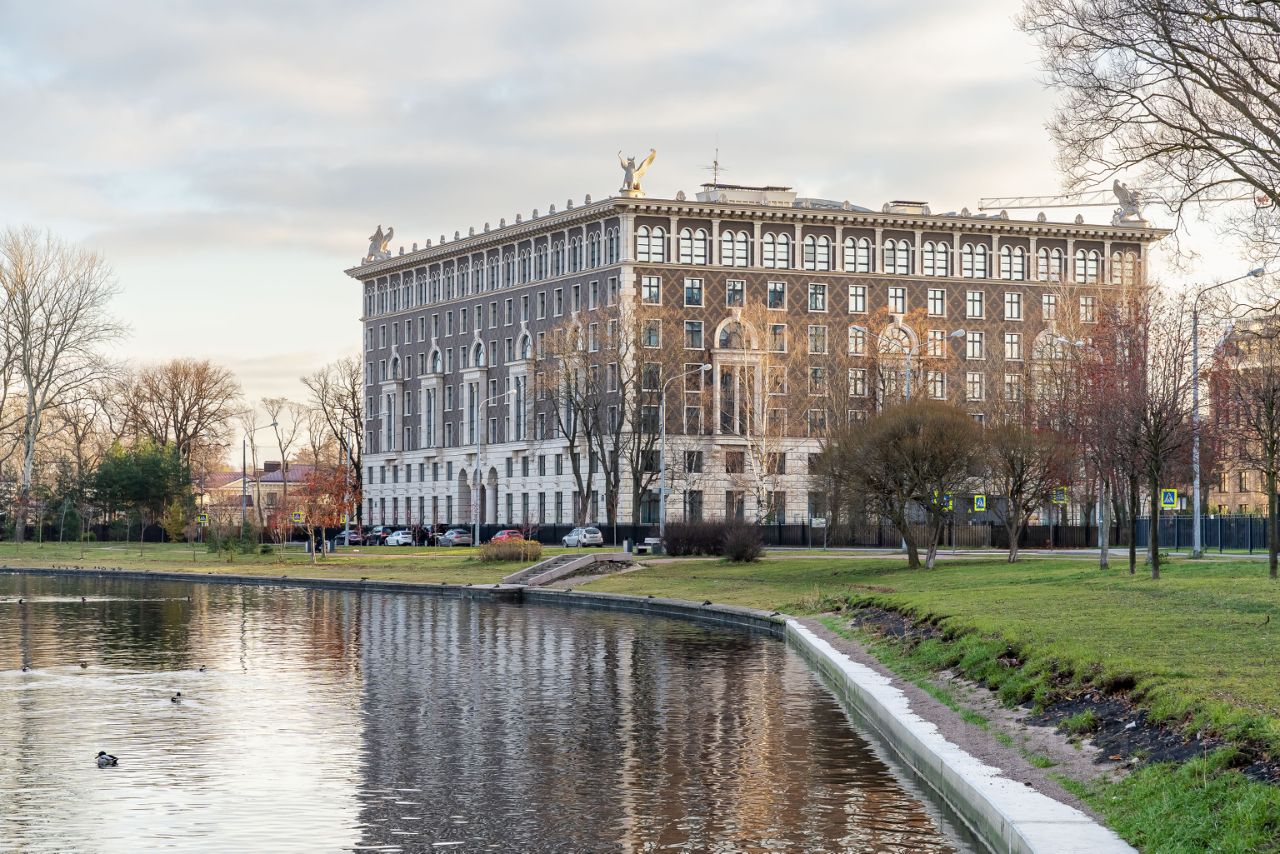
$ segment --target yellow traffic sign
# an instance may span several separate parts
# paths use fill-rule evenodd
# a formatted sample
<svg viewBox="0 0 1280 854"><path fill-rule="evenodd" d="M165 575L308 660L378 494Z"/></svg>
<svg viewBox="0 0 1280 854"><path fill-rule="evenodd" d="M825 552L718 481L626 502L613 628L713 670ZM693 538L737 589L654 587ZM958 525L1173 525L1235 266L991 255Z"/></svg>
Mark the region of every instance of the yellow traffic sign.
<svg viewBox="0 0 1280 854"><path fill-rule="evenodd" d="M198 514L197 521L199 525L208 525L208 513L202 513Z"/></svg>
<svg viewBox="0 0 1280 854"><path fill-rule="evenodd" d="M299 524L304 521L304 515L302 512L296 511L292 513L292 521Z"/></svg>
<svg viewBox="0 0 1280 854"><path fill-rule="evenodd" d="M1053 492L1052 503L1062 505L1068 504L1068 488L1064 486L1062 487L1055 488Z"/></svg>
<svg viewBox="0 0 1280 854"><path fill-rule="evenodd" d="M984 512L986 509L986 504L987 500L985 494L975 494L973 497L973 508L974 512Z"/></svg>
<svg viewBox="0 0 1280 854"><path fill-rule="evenodd" d="M1178 504L1178 489L1161 489L1161 500L1160 505L1163 510L1176 509Z"/></svg>

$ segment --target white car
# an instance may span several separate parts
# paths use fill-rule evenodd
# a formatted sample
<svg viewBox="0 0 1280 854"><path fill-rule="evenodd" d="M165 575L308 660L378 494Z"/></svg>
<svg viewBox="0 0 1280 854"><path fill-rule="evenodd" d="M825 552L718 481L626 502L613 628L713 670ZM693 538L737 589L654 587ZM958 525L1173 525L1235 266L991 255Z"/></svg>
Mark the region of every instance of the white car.
<svg viewBox="0 0 1280 854"><path fill-rule="evenodd" d="M410 546L414 545L414 538L412 533L407 530L399 530L391 533L386 539L384 544L387 546Z"/></svg>
<svg viewBox="0 0 1280 854"><path fill-rule="evenodd" d="M570 533L561 539L565 547L593 546L603 546L603 536L600 530L594 527L574 528Z"/></svg>

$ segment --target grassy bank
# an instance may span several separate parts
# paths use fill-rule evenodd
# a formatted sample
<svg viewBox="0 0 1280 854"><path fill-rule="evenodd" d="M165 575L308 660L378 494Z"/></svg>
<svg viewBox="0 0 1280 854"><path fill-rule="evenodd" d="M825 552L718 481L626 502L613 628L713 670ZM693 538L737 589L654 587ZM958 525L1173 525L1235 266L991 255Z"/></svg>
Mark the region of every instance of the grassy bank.
<svg viewBox="0 0 1280 854"><path fill-rule="evenodd" d="M1212 731L1257 753L1280 755L1280 684L1274 666L1280 655L1280 586L1267 580L1265 564L1252 560L1169 560L1160 581L1118 570L1103 573L1088 559L1030 558L1012 566L999 559L942 561L933 571L909 570L896 559L824 559L796 557L741 566L706 559L669 562L589 584L592 590L715 601L803 614L831 610L836 604L875 605L938 624L944 636L913 645L872 643L868 646L893 669L918 682L923 674L949 668L997 688L1006 702L1046 701L1084 686L1124 692L1169 725ZM1147 851L1280 851L1280 787L1252 781L1230 767L1240 755L1229 749L1186 764L1147 764L1119 782L1073 786L1128 841Z"/></svg>
<svg viewBox="0 0 1280 854"><path fill-rule="evenodd" d="M121 569L277 576L283 574L352 579L367 577L371 579L410 582L492 583L523 567L512 563L482 563L476 548L343 547L312 565L311 556L296 547L264 554L235 555L233 563L199 545L193 549L187 544L147 544L140 550L137 544L111 543L84 544L83 553L79 544L0 543L0 565L34 567L56 566L117 567ZM558 553L564 549L544 549L544 555Z"/></svg>

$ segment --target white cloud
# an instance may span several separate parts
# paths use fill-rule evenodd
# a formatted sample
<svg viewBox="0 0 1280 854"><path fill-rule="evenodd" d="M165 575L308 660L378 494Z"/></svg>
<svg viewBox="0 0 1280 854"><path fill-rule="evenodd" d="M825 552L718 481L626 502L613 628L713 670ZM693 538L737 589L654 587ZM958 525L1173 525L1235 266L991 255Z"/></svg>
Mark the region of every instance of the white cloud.
<svg viewBox="0 0 1280 854"><path fill-rule="evenodd" d="M359 343L357 289L340 271L356 261L374 224L394 225L405 245L575 199L606 196L618 183L614 151L659 150L649 184L656 193L694 190L718 146L730 180L793 183L800 191L876 207L889 198L924 197L938 210L976 207L979 195L1051 192L1060 185L1044 126L1056 98L1040 86L1034 47L1012 25L1019 1L759 0L656 0L640 7L576 0L536 3L488 0L457 4L399 2L278 4L190 1L157 7L142 3L4 4L0 29L0 107L9 120L0 141L0 221L47 225L106 251L126 289L119 307L135 331L127 353L144 360L185 353L215 356L240 372L250 394L302 392L296 377ZM1203 275L1229 264L1220 250Z"/></svg>

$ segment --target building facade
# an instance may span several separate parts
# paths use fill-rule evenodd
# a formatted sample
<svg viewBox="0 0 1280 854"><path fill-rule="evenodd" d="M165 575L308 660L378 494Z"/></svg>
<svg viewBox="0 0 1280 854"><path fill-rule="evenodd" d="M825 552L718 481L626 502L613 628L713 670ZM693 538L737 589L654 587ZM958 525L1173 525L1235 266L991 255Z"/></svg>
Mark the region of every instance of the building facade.
<svg viewBox="0 0 1280 854"><path fill-rule="evenodd" d="M1143 284L1148 247L1166 233L1142 223L1098 225L1011 220L1007 215L933 214L924 203L892 202L877 212L840 202L800 198L788 188L712 185L691 198L614 197L533 216L393 255L375 240L367 259L345 272L361 283L366 389L364 519L371 524L469 524L478 512L481 522L519 525L606 521L609 485L601 472L580 490L555 387L556 331L573 325L581 351L605 351L634 324L637 346L618 358L642 364L636 388L653 402L630 411L624 399L610 405L608 419L621 418L624 432L658 429L658 416L666 415L667 519L733 517L794 523L821 514L807 467L827 431L844 419L860 419L890 400L914 396L953 401L980 419L1022 398L1026 385L1087 334L1107 289ZM629 490L624 470L617 505L618 521L657 521L659 484L651 477L643 490ZM600 389L620 397L617 364L604 363ZM661 444L654 440L640 459L651 469Z"/></svg>

